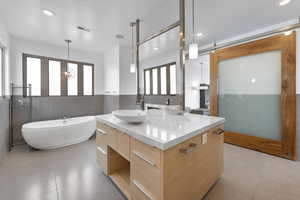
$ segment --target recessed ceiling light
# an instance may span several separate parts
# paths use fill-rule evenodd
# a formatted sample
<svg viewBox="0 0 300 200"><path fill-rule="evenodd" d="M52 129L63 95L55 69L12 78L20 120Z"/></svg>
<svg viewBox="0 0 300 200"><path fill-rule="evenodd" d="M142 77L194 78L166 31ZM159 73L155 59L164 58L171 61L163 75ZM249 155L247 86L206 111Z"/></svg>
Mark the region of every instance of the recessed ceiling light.
<svg viewBox="0 0 300 200"><path fill-rule="evenodd" d="M43 9L42 11L44 15L49 16L53 16L56 14L54 12L48 9Z"/></svg>
<svg viewBox="0 0 300 200"><path fill-rule="evenodd" d="M278 3L279 6L284 6L290 3L292 1L290 0L279 0Z"/></svg>
<svg viewBox="0 0 300 200"><path fill-rule="evenodd" d="M199 32L198 34L197 32L197 37L199 37L203 36L203 33Z"/></svg>
<svg viewBox="0 0 300 200"><path fill-rule="evenodd" d="M284 32L284 35L287 36L291 35L293 33L292 29L291 31L288 31Z"/></svg>
<svg viewBox="0 0 300 200"><path fill-rule="evenodd" d="M156 51L160 49L158 47L154 47L154 48L152 49Z"/></svg>

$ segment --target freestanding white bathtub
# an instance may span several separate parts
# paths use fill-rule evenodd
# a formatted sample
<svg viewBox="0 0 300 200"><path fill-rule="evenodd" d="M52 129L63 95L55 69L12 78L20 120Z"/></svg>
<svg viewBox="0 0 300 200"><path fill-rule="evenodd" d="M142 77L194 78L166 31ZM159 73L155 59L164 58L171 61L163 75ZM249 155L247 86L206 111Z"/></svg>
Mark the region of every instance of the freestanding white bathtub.
<svg viewBox="0 0 300 200"><path fill-rule="evenodd" d="M96 120L94 116L89 117L82 117L70 118L63 120L55 120L35 122L22 125L22 133L23 137L28 144L32 147L38 149L52 149L66 146L79 143L87 140L95 133L96 129Z"/></svg>

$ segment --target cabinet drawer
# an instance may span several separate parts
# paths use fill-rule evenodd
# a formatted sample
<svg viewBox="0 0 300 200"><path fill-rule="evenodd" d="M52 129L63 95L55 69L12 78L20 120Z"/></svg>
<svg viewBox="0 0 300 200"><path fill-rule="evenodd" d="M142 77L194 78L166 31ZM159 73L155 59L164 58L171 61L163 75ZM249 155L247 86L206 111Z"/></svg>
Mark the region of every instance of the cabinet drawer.
<svg viewBox="0 0 300 200"><path fill-rule="evenodd" d="M97 131L102 132L102 134L106 134L106 141L108 145L115 149L117 148L117 133L116 129L110 127L102 123L98 122L97 125Z"/></svg>
<svg viewBox="0 0 300 200"><path fill-rule="evenodd" d="M96 134L96 145L97 147L101 147L102 149L106 150L107 146L107 136L108 135L104 134L97 129Z"/></svg>
<svg viewBox="0 0 300 200"><path fill-rule="evenodd" d="M161 155L161 151L158 149L142 143L132 138L131 155L131 171L132 185L136 185L133 188L134 192L137 189L146 191L146 198L150 195L154 200L159 200L161 195L161 161L160 163ZM139 196L142 191L133 193Z"/></svg>
<svg viewBox="0 0 300 200"><path fill-rule="evenodd" d="M107 173L107 150L106 148L104 149L99 146L96 148L96 152L97 162L100 168L102 168L103 171L106 175Z"/></svg>
<svg viewBox="0 0 300 200"><path fill-rule="evenodd" d="M130 187L131 196L131 200L157 200L160 198L156 199L155 197L153 197L151 193L145 189L143 185L141 185L138 181L134 180L133 180Z"/></svg>
<svg viewBox="0 0 300 200"><path fill-rule="evenodd" d="M145 144L133 138L132 137L131 148L131 156L137 157L141 160L149 165L156 166L154 167L160 168L161 158L161 152L160 150L156 148Z"/></svg>
<svg viewBox="0 0 300 200"><path fill-rule="evenodd" d="M126 159L129 161L130 159L130 136L127 135L123 133L119 132L118 131L117 145L117 149L119 154L120 154Z"/></svg>
<svg viewBox="0 0 300 200"><path fill-rule="evenodd" d="M131 161L131 174L132 184L134 184L134 180L135 181L141 185L144 190L155 199L160 199L161 191L161 169L155 166L153 166L149 164L139 157L135 155L132 154Z"/></svg>

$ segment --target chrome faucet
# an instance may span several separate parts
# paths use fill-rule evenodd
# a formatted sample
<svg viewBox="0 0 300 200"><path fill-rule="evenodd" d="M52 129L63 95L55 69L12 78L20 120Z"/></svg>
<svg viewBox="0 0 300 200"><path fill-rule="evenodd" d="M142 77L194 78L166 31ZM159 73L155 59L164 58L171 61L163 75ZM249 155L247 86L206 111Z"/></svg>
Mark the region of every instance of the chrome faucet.
<svg viewBox="0 0 300 200"><path fill-rule="evenodd" d="M68 118L65 116L63 116L63 123L66 123Z"/></svg>
<svg viewBox="0 0 300 200"><path fill-rule="evenodd" d="M166 105L170 105L170 100L169 97L165 103Z"/></svg>

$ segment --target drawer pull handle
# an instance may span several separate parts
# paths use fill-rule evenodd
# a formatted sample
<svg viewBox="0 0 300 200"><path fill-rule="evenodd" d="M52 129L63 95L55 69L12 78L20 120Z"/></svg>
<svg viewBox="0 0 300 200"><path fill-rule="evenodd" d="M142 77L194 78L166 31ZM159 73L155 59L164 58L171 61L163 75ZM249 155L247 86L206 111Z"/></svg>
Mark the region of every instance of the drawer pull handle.
<svg viewBox="0 0 300 200"><path fill-rule="evenodd" d="M224 133L225 131L222 129L220 128L212 132L215 134L220 135Z"/></svg>
<svg viewBox="0 0 300 200"><path fill-rule="evenodd" d="M133 184L146 196L147 196L148 199L153 200L154 200L151 196L151 195L147 193L142 185L135 180L133 180Z"/></svg>
<svg viewBox="0 0 300 200"><path fill-rule="evenodd" d="M103 135L107 135L107 132L99 128L97 128L97 132Z"/></svg>
<svg viewBox="0 0 300 200"><path fill-rule="evenodd" d="M105 155L107 155L107 152L100 147L97 147L97 150L101 153Z"/></svg>
<svg viewBox="0 0 300 200"><path fill-rule="evenodd" d="M183 148L179 149L180 154L181 153L186 154L193 152L198 145L199 144L194 143L190 143L188 148Z"/></svg>
<svg viewBox="0 0 300 200"><path fill-rule="evenodd" d="M153 162L147 159L142 155L138 152L134 151L133 150L133 154L137 156L139 158L143 160L154 167L157 165Z"/></svg>

